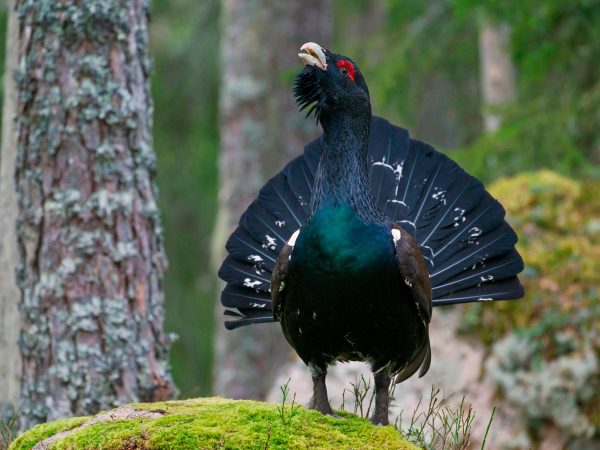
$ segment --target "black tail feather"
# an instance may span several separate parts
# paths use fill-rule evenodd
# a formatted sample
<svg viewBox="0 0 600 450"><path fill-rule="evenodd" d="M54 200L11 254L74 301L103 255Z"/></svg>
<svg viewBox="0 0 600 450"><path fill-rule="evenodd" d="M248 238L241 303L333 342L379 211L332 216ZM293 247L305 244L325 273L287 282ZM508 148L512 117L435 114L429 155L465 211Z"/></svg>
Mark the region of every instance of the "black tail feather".
<svg viewBox="0 0 600 450"><path fill-rule="evenodd" d="M484 188L480 181L469 175L453 161L427 144L411 139L407 131L392 125L384 119L373 117L371 125L368 154L370 183L378 205L392 221L399 224L415 238L427 262L433 289L433 306L476 301L522 298L523 290L516 275L523 269L522 259L514 248L517 238L513 230L504 220L505 210ZM237 319L225 323L229 330L245 325L273 321L270 299L270 280L277 256L293 232L305 223L309 213L311 189L320 157L321 138L306 146L304 154L292 161L265 185L240 220L240 225L227 241L229 255L219 271L219 276L228 283L222 294L222 304L227 308L234 308L226 314Z"/></svg>
<svg viewBox="0 0 600 450"><path fill-rule="evenodd" d="M516 275L511 278L497 282L490 282L472 287L463 290L450 293L435 300L434 306L440 306L450 304L464 303L480 301L505 300L511 300L521 298L524 294L524 290L517 277Z"/></svg>

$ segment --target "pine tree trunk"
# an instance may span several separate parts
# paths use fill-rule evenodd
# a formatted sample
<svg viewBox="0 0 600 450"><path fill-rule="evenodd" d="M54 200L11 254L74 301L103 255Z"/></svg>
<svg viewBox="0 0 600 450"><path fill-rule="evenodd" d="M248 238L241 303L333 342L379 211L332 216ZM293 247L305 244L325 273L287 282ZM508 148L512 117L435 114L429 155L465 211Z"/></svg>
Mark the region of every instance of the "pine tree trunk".
<svg viewBox="0 0 600 450"><path fill-rule="evenodd" d="M15 228L17 211L17 205L14 178L16 151L16 136L14 128L16 97L15 82L13 74L17 66L18 47L17 34L17 18L13 8L14 0L8 0L8 21L6 45L6 56L4 78L4 97L2 131L2 144L0 158L0 349L2 353L0 361L0 420L5 411L10 411L18 408L20 388L20 355L17 343L20 329L18 305L19 292L16 281L16 264L18 257Z"/></svg>
<svg viewBox="0 0 600 450"><path fill-rule="evenodd" d="M501 126L501 116L494 109L494 107L505 105L515 99L515 71L510 54L510 30L508 24L497 24L487 21L481 27L479 38L479 46L482 92L484 107L483 114L485 131L494 132Z"/></svg>
<svg viewBox="0 0 600 450"><path fill-rule="evenodd" d="M263 183L293 157L301 153L305 145L319 133L313 121L307 121L294 104L291 89L293 77L301 68L297 54L303 42L314 41L326 47L329 43L331 23L329 2L313 0L289 0L274 2L266 0L225 0L222 11L224 30L221 43L222 68L220 186L219 197L220 207L214 240L216 261L223 261L225 239L237 224L240 216L258 192ZM230 397L264 399L279 369L285 361L290 349L281 332L279 324L267 324L228 332L224 330L222 310L219 304L217 312L216 360L214 382L214 392Z"/></svg>
<svg viewBox="0 0 600 450"><path fill-rule="evenodd" d="M17 231L20 262L18 281L21 292L22 412L25 425L71 415L87 415L128 402L170 399L174 392L167 361L168 337L163 333L164 303L162 280L166 264L154 182L155 156L152 147L147 21L149 12L149 0L108 1L104 0L16 0L19 20L19 68L17 74L18 105L16 178L19 209Z"/></svg>

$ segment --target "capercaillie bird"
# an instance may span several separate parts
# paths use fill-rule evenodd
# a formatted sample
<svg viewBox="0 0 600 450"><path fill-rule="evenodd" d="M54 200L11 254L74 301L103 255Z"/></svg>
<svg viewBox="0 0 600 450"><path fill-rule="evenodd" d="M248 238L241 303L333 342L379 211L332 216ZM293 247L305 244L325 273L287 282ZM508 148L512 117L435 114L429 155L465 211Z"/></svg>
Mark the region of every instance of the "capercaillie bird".
<svg viewBox="0 0 600 450"><path fill-rule="evenodd" d="M331 52L312 42L302 45L299 56L306 66L296 77L293 92L301 109L314 113L323 130L322 136L306 146L303 154L289 163L282 171L269 180L240 219L239 225L227 242L228 255L218 274L227 284L222 293L222 303L231 319L225 323L229 329L251 324L279 321L286 339L309 368L313 379L313 396L309 406L325 414L334 414L328 400L325 380L328 366L336 362L355 360L369 362L374 375L376 396L372 423L388 424L390 381L401 382L418 371L422 377L430 367L431 355L428 330L433 306L468 302L521 298L524 291L517 277L524 265L515 247L517 236L504 219L505 211L477 180L433 147L410 137L407 131L371 114L369 90L359 67L349 58Z"/></svg>

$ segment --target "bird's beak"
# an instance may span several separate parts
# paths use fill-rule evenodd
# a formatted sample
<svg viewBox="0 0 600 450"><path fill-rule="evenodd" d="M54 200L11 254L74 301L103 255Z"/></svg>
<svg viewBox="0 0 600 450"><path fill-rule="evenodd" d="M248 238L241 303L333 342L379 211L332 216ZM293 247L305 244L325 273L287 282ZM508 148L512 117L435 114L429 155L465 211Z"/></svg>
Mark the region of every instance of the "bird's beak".
<svg viewBox="0 0 600 450"><path fill-rule="evenodd" d="M313 42L309 42L302 45L301 51L298 55L302 61L305 65L316 66L323 70L327 70L326 57L322 48L317 44Z"/></svg>

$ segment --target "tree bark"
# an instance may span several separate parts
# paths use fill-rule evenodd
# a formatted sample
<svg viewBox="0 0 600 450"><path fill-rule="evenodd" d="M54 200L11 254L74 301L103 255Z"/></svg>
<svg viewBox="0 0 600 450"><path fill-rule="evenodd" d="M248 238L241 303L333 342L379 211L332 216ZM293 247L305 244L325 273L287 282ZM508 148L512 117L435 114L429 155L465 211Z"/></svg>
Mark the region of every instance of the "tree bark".
<svg viewBox="0 0 600 450"><path fill-rule="evenodd" d="M16 182L19 208L17 228L19 259L18 281L21 292L22 414L24 426L70 415L87 415L128 402L168 399L175 393L167 361L169 338L163 333L164 301L162 282L166 263L154 182L155 164L151 133L152 108L149 85L150 62L147 36L149 0L110 1L106 0L17 0L19 49Z"/></svg>
<svg viewBox="0 0 600 450"><path fill-rule="evenodd" d="M6 45L6 58L4 76L4 96L2 130L2 144L0 158L0 347L2 354L0 363L0 420L6 410L17 409L20 390L20 357L18 342L20 323L18 308L19 291L16 280L16 264L18 257L15 228L17 213L17 204L14 177L16 150L16 136L14 128L16 97L15 81L13 75L17 65L18 48L17 33L17 19L14 9L14 0L8 0L8 21Z"/></svg>
<svg viewBox="0 0 600 450"><path fill-rule="evenodd" d="M289 160L303 151L303 147L319 132L313 120L306 120L296 107L291 92L293 77L301 68L297 55L303 42L315 41L327 48L330 38L330 2L313 0L289 0L274 2L266 0L226 0L223 4L223 34L221 42L222 82L220 106L221 116L221 139L219 209L214 242L215 266L223 260L225 240L266 179L275 174ZM217 327L214 380L214 389L216 393L230 397L265 399L271 384L290 351L278 324L269 324L226 332L223 326L222 307L217 308Z"/></svg>
<svg viewBox="0 0 600 450"><path fill-rule="evenodd" d="M515 97L515 71L510 54L510 30L508 24L495 24L486 20L481 27L479 38L479 46L481 77L482 94L484 106L483 113L485 132L495 132L501 126L501 117L494 109L499 106L509 104Z"/></svg>

